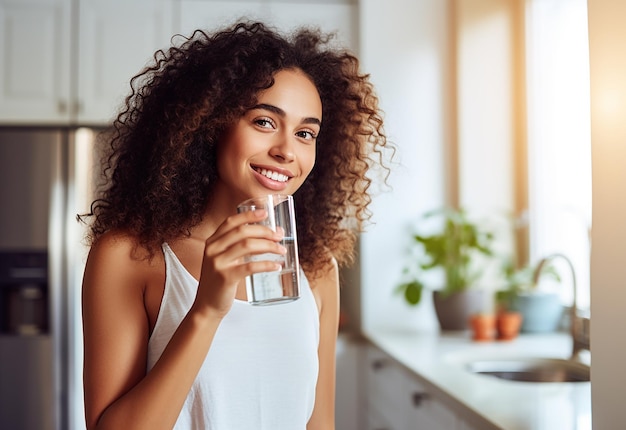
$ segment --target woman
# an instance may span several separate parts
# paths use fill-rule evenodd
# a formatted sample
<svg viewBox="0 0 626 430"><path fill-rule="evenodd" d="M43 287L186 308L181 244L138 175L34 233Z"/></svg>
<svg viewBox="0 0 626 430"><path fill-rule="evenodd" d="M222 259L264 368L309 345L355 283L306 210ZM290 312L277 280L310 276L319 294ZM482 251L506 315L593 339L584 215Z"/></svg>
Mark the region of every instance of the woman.
<svg viewBox="0 0 626 430"><path fill-rule="evenodd" d="M83 281L84 375L86 421L88 429L299 429L334 429L335 348L339 309L338 267L351 262L356 234L368 216L368 169L377 163L386 142L376 98L366 76L359 73L357 59L349 53L327 48L328 38L314 31L300 30L290 40L259 23L240 23L212 35L199 31L179 47L155 54L155 64L133 79L133 90L116 122L104 171L108 181L89 215L91 248ZM278 268L270 261L248 262L247 255L269 253L284 254L280 234L254 223L267 215L262 210L236 214L236 205L247 198L273 193L292 194L295 200L300 259L305 275L300 299L291 303L257 308L246 303L245 276Z"/></svg>

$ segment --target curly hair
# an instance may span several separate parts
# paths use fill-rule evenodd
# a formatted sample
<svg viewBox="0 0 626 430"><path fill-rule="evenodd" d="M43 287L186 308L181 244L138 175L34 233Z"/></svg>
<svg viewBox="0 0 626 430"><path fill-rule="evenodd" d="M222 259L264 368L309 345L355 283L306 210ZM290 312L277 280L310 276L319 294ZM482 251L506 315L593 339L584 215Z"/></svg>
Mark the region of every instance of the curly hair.
<svg viewBox="0 0 626 430"><path fill-rule="evenodd" d="M384 149L389 146L383 128L383 121L369 76L359 73L359 60L348 51L330 48L331 35L323 34L318 30L301 28L288 37L261 23L239 22L212 35L198 30L181 44L155 53L154 62L131 80L131 92L114 123L103 165L104 185L90 212L81 218L92 217L87 239L92 243L109 230L120 229L131 233L139 243L152 253L164 242L189 234L189 229L201 221L217 177L216 146L225 131L255 104L259 92L272 86L275 73L283 69L299 69L311 78L320 95L324 120L317 139L315 166L305 182L294 195L302 267L307 271L315 272L334 257L341 266L353 262L356 235L371 216L368 171L375 165L389 171L382 163Z"/></svg>

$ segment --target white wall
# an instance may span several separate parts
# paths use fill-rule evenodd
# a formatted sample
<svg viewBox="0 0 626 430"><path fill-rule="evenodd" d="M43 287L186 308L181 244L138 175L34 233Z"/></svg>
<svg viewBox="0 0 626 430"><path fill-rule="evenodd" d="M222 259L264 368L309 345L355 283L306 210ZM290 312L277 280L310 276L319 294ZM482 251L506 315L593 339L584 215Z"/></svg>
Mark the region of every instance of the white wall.
<svg viewBox="0 0 626 430"><path fill-rule="evenodd" d="M363 327L381 326L417 330L437 329L430 292L426 291L419 307L413 308L392 292L399 282L413 226L423 212L447 205L465 206L472 216L494 222L502 241L497 245L504 250L510 249L509 224L504 215L513 212L514 200L513 180L514 124L512 36L513 13L511 4L497 0L448 1L434 0L393 0L385 2L365 0L360 2L361 54L364 70L371 73L386 114L386 128L390 138L398 147L398 165L392 165L391 192L377 195L373 207L375 224L363 235L361 244ZM494 289L498 286L494 276L483 287ZM493 305L492 295L486 294L485 309Z"/></svg>
<svg viewBox="0 0 626 430"><path fill-rule="evenodd" d="M393 191L381 193L375 197L372 208L374 214L373 223L361 239L362 325L364 330L374 326L421 329L435 329L436 323L429 294L417 309L407 306L401 298L392 293L399 281L410 236L412 223L425 211L441 206L445 203L446 185L444 153L450 142L449 84L450 80L447 2L439 0L362 0L360 4L360 51L363 70L369 73L377 89L385 115L387 135L398 147L397 164L392 167L392 174L389 181Z"/></svg>
<svg viewBox="0 0 626 430"><path fill-rule="evenodd" d="M599 430L623 427L626 417L623 399L626 392L626 373L623 368L626 361L626 345L621 329L626 327L626 263L626 201L624 197L624 185L626 181L626 85L626 28L623 24L626 17L626 2L610 0L588 1L590 42L593 193L593 216L591 274L592 346L592 386L593 428Z"/></svg>

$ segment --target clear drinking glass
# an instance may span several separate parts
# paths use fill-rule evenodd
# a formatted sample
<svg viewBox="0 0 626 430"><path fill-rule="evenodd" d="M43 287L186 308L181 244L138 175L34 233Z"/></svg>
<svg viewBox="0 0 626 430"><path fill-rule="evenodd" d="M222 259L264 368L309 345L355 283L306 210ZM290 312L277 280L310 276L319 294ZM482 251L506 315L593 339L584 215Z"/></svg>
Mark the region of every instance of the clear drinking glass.
<svg viewBox="0 0 626 430"><path fill-rule="evenodd" d="M281 263L282 269L270 272L256 273L246 278L247 301L254 305L264 305L290 302L299 299L300 269L298 255L294 204L292 195L274 194L247 200L238 205L237 209L238 213L261 209L265 209L268 215L265 219L258 223L270 227L274 232L279 228L283 230L284 236L280 243L287 249L287 254L281 255L270 253L255 255L248 257L252 261L270 260Z"/></svg>

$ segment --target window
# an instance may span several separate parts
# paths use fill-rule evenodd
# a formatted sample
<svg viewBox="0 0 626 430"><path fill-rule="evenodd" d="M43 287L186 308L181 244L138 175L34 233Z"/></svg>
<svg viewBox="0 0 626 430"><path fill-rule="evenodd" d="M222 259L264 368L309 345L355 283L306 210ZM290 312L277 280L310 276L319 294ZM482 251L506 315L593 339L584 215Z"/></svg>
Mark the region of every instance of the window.
<svg viewBox="0 0 626 430"><path fill-rule="evenodd" d="M578 288L577 299L579 308L589 308L589 286L591 207L591 164L588 37L586 0L526 0L526 61L527 95L528 147L529 250L531 263L554 252L565 254L575 266ZM563 285L570 285L568 266L559 267ZM564 301L571 302L573 292L561 287Z"/></svg>

